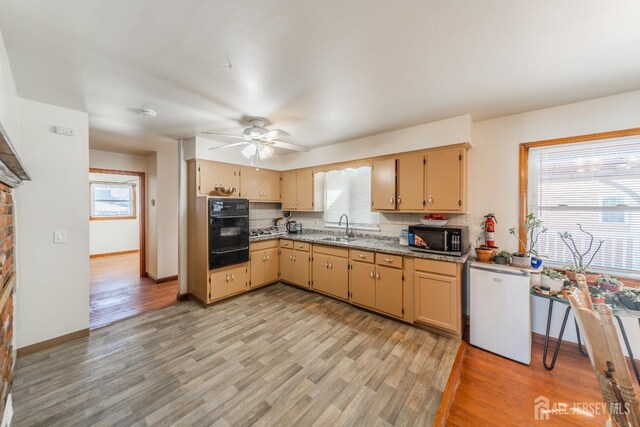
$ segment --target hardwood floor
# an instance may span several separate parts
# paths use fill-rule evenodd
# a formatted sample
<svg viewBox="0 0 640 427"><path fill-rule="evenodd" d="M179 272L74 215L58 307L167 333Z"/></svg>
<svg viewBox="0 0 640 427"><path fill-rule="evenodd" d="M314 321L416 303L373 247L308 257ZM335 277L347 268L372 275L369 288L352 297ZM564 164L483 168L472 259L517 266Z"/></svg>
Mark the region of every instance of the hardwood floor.
<svg viewBox="0 0 640 427"><path fill-rule="evenodd" d="M430 425L436 412L460 341L442 337L363 311L329 298L282 284L277 284L204 309L192 302L186 302L93 331L89 338L18 359L14 386L15 426L90 425L281 425L285 426L336 425Z"/></svg>
<svg viewBox="0 0 640 427"><path fill-rule="evenodd" d="M171 305L175 303L178 290L178 280L160 284L156 284L146 278L139 277L139 253L130 253L128 254L92 258L90 262L91 273L90 300L90 328L95 329L115 322L124 319Z"/></svg>
<svg viewBox="0 0 640 427"><path fill-rule="evenodd" d="M546 371L542 365L543 341L535 336L533 343L531 366L525 366L469 345L463 359L459 385L452 403L446 425L453 426L484 425L515 426L530 425L534 424L534 399L541 395L546 396L552 403L568 403L571 407L574 403L602 403L602 397L588 358L581 356L576 347L563 344L554 371ZM605 425L607 417L601 414L588 415L577 413L569 415L551 413L548 422L536 421L556 425L581 426L590 425Z"/></svg>

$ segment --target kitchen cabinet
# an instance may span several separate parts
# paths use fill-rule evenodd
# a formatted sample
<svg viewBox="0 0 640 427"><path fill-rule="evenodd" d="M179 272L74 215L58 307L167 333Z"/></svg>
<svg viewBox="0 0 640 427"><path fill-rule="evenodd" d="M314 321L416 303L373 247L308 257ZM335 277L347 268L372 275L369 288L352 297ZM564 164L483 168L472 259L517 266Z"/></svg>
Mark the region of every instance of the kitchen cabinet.
<svg viewBox="0 0 640 427"><path fill-rule="evenodd" d="M349 262L347 249L331 247L319 245L314 245L312 261L312 288L317 291L345 300L349 300Z"/></svg>
<svg viewBox="0 0 640 427"><path fill-rule="evenodd" d="M240 190L239 197L247 198L252 202L280 202L280 172L266 169L257 169L254 167L241 167L240 174Z"/></svg>
<svg viewBox="0 0 640 427"><path fill-rule="evenodd" d="M425 203L424 185L425 163L425 157L422 153L417 155L411 155L397 158L397 196L396 205L398 210L415 210L419 211L424 209Z"/></svg>
<svg viewBox="0 0 640 427"><path fill-rule="evenodd" d="M249 288L255 288L278 281L279 267L278 240L268 241L253 243L250 247L250 277Z"/></svg>
<svg viewBox="0 0 640 427"><path fill-rule="evenodd" d="M403 317L403 272L401 269L376 265L376 272L375 299L375 308L380 311L396 317Z"/></svg>
<svg viewBox="0 0 640 427"><path fill-rule="evenodd" d="M372 253L351 249L350 300L353 304L360 305L399 318L404 318L404 283L403 260L401 256L380 253L376 253L374 258Z"/></svg>
<svg viewBox="0 0 640 427"><path fill-rule="evenodd" d="M372 162L371 181L371 192L372 210L396 210L396 158L391 159L375 160Z"/></svg>
<svg viewBox="0 0 640 427"><path fill-rule="evenodd" d="M239 265L212 271L210 272L209 283L209 302L211 302L225 298L246 291L248 287L249 278L248 267L248 263L244 263Z"/></svg>
<svg viewBox="0 0 640 427"><path fill-rule="evenodd" d="M323 173L316 174L310 169L303 169L299 170L282 172L281 191L282 210L315 211L321 211L323 206L323 181L322 179Z"/></svg>
<svg viewBox="0 0 640 427"><path fill-rule="evenodd" d="M429 151L426 155L426 170L425 177L426 199L426 210L432 212L444 212L448 213L465 212L466 206L466 149L462 147L454 147Z"/></svg>
<svg viewBox="0 0 640 427"><path fill-rule="evenodd" d="M456 264L430 260L416 260L414 277L415 289L415 321L430 326L456 334L461 335L462 324L461 305L461 291L460 266Z"/></svg>
<svg viewBox="0 0 640 427"><path fill-rule="evenodd" d="M240 186L240 166L229 164L204 160L197 160L196 170L197 178L197 187L199 195L209 195L213 191L215 186L223 186L236 188L234 196L239 197L238 194Z"/></svg>
<svg viewBox="0 0 640 427"><path fill-rule="evenodd" d="M310 258L309 245L305 243L302 247L294 248L294 242L287 240L281 240L280 245L280 277L283 281L306 288L310 288Z"/></svg>
<svg viewBox="0 0 640 427"><path fill-rule="evenodd" d="M359 261L351 261L350 282L351 302L368 308L375 309L376 303L375 299L376 297L376 289L375 266L371 263Z"/></svg>

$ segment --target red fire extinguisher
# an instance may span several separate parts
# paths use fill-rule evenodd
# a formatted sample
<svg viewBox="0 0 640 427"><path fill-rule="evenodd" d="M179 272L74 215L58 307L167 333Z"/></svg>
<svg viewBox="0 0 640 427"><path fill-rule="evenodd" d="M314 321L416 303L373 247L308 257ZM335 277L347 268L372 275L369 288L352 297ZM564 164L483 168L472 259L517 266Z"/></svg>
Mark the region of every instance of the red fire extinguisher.
<svg viewBox="0 0 640 427"><path fill-rule="evenodd" d="M495 235L494 237L495 229L495 224L498 222L493 213L488 213L490 214L485 215L486 220L485 223L485 237L487 246L495 246Z"/></svg>

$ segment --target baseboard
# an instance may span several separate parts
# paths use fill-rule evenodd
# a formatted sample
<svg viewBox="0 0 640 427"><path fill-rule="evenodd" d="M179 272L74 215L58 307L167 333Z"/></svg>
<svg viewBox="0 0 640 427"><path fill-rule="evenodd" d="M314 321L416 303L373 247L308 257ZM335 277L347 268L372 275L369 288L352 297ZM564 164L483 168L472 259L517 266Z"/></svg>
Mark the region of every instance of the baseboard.
<svg viewBox="0 0 640 427"><path fill-rule="evenodd" d="M185 294L178 293L176 299L179 301L186 301L190 299L189 293L183 293Z"/></svg>
<svg viewBox="0 0 640 427"><path fill-rule="evenodd" d="M89 336L89 328L84 329L67 334L37 343L20 348L17 351L17 357L21 357L42 351Z"/></svg>
<svg viewBox="0 0 640 427"><path fill-rule="evenodd" d="M468 344L464 341L461 342L444 391L442 397L439 407L434 420L433 426L445 426L452 405L455 398L455 395L460 382L460 377L462 369L462 366Z"/></svg>
<svg viewBox="0 0 640 427"><path fill-rule="evenodd" d="M152 281L156 284L160 284L176 280L178 280L178 275L170 276L162 278L155 278L154 276L147 272L146 274L145 272L145 277Z"/></svg>
<svg viewBox="0 0 640 427"><path fill-rule="evenodd" d="M136 250L131 250L112 252L108 253L94 254L90 255L90 259L96 258L113 256L122 255L141 252L140 251L139 249L134 249Z"/></svg>

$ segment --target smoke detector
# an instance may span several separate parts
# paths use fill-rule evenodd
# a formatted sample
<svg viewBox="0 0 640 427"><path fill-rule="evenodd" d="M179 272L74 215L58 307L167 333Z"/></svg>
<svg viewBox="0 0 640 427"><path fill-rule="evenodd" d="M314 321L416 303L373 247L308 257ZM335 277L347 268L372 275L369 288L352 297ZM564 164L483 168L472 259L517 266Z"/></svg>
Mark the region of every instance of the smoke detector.
<svg viewBox="0 0 640 427"><path fill-rule="evenodd" d="M154 118L157 116L157 112L154 110L145 108L141 108L140 110L140 114L147 117Z"/></svg>

